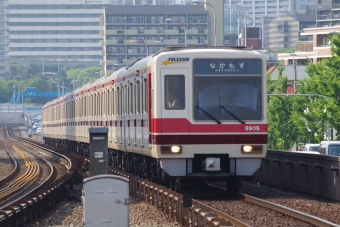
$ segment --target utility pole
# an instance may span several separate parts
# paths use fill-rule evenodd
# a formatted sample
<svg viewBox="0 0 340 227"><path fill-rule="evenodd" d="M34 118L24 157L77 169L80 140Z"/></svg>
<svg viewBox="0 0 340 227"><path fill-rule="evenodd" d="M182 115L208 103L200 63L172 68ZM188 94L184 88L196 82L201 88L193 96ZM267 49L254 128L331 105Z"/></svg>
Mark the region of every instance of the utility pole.
<svg viewBox="0 0 340 227"><path fill-rule="evenodd" d="M297 71L296 67L297 63L296 65L296 60L294 59L294 55L293 57L294 71L294 92L296 92L297 88Z"/></svg>

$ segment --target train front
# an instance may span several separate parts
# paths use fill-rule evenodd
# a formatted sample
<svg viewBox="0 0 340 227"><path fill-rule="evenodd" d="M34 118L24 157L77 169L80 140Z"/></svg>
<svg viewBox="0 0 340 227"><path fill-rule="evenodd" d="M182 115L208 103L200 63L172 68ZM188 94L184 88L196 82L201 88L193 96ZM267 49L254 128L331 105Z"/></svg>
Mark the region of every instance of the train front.
<svg viewBox="0 0 340 227"><path fill-rule="evenodd" d="M151 118L151 141L159 159L161 168L170 176L218 180L229 179L230 183L243 177L250 177L260 168L262 159L266 156L267 146L267 108L266 73L266 59L260 54L250 51L224 49L190 49L161 53L155 60L156 72L154 72L152 90L155 103Z"/></svg>

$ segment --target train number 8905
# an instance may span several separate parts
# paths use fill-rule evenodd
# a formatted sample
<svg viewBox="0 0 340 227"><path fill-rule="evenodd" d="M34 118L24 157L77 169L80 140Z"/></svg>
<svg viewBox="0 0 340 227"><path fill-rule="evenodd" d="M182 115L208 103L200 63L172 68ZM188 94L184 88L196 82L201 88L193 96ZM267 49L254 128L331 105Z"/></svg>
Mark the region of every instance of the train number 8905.
<svg viewBox="0 0 340 227"><path fill-rule="evenodd" d="M245 131L260 131L260 126L245 126Z"/></svg>

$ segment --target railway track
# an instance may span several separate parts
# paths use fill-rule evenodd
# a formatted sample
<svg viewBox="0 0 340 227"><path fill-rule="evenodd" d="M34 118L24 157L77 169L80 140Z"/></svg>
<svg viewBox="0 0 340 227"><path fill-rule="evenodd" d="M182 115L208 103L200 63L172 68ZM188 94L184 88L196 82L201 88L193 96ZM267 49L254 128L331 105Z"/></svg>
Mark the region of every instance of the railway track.
<svg viewBox="0 0 340 227"><path fill-rule="evenodd" d="M193 227L204 226L269 226L270 224L255 225L242 218L238 218L201 200L192 199L192 205L189 207L184 207L184 195L170 190L164 187L117 169L111 169L110 172L115 175L124 176L130 179L130 194L136 196L142 201L148 202L169 215L183 226ZM240 207L234 207L234 209L238 209L240 212L250 210L257 210L256 216L264 219L268 218L269 222L282 223L278 226L325 226L339 226L328 221L276 204L247 195L241 193L241 195L237 202L244 204ZM228 206L229 201L225 201L227 189L211 185L207 187L213 187L214 192L211 194L215 197L218 190L221 195L224 195L224 199L218 198L223 205L220 207ZM269 220L269 213L272 212L272 214L273 220ZM284 223L279 219L284 219ZM250 209L251 206L256 206L254 207Z"/></svg>
<svg viewBox="0 0 340 227"><path fill-rule="evenodd" d="M8 184L6 188L0 190L0 203L4 203L14 196L17 195L33 184L37 179L40 173L40 167L36 160L32 158L27 156L18 148L14 146L13 149L20 154L20 155L24 161L24 164L27 168L25 173L21 176L16 179L12 182Z"/></svg>
<svg viewBox="0 0 340 227"><path fill-rule="evenodd" d="M13 170L0 180L2 187L0 187L0 226L23 226L23 223L28 223L30 219L34 220L36 216L39 216L45 212L45 210L55 206L62 198L63 187L67 182L70 183L73 177L68 170L73 170L71 160L64 156L28 141L21 138L12 137L12 130L8 129L8 133L3 132L3 136L0 139L0 148L3 154L5 154L13 160ZM34 209L27 209L32 206ZM5 155L3 158L6 160Z"/></svg>
<svg viewBox="0 0 340 227"><path fill-rule="evenodd" d="M240 193L241 198L240 200L244 202L255 206L259 209L264 209L273 212L277 212L276 216L288 217L304 223L304 226L318 226L325 227L338 226L338 225L314 216L295 210L290 208L261 199L245 194ZM209 187L213 188L215 190L220 190L222 193L227 191L225 188L211 184L209 184ZM268 215L268 212L265 213Z"/></svg>
<svg viewBox="0 0 340 227"><path fill-rule="evenodd" d="M6 145L4 145L0 140L0 150L4 150L8 156L10 160L13 164L13 169L8 171L10 171L10 172L4 176L4 177L0 179L0 185L3 185L12 179L14 176L19 170L18 162L17 161L9 150ZM8 164L6 167L9 166ZM4 163L1 164L4 165Z"/></svg>
<svg viewBox="0 0 340 227"><path fill-rule="evenodd" d="M135 176L120 170L115 169L111 169L110 172L117 175L128 177L131 183L130 187L131 195L134 195L140 199L154 205L155 206L175 219L183 226L261 226L259 225L254 225L250 224L245 221L238 220L238 218L234 218L230 215L203 202L196 199L192 200L192 206L188 207L183 207L183 195L172 191L164 187ZM263 209L262 216L266 216L269 210L272 212L276 212L278 216L281 216L285 218L290 217L301 223L302 224L294 226L339 226L337 225L326 221L291 209L274 204L269 203L266 201L245 195L242 195L242 201L249 206L255 206L259 210ZM226 194L226 189L221 188L222 193Z"/></svg>

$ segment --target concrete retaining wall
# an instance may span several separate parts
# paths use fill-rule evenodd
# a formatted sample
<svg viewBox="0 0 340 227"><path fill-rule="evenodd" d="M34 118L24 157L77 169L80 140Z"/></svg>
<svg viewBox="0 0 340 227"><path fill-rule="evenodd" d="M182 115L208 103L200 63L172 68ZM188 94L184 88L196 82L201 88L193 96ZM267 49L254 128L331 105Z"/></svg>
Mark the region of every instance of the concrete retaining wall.
<svg viewBox="0 0 340 227"><path fill-rule="evenodd" d="M269 150L267 154L267 158L263 159L261 167L254 176L254 180L260 182L280 187L325 197L337 200L340 200L340 186L339 177L340 157L314 154L306 154L295 152L290 152Z"/></svg>

